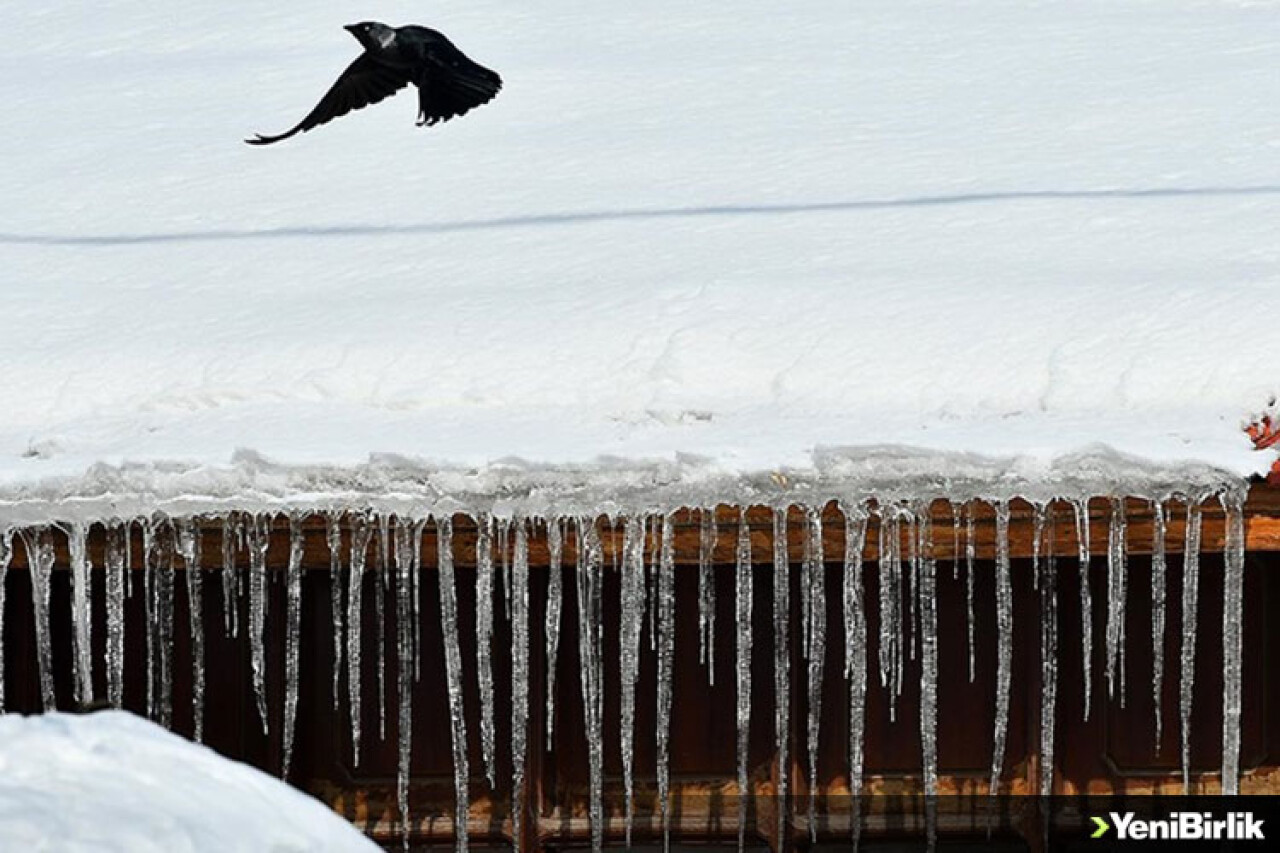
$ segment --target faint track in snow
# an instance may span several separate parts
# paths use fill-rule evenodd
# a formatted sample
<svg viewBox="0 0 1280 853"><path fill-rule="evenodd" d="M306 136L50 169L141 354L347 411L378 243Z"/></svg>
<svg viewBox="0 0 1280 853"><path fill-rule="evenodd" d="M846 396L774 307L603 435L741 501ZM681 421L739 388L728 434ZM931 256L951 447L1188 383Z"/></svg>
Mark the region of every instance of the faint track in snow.
<svg viewBox="0 0 1280 853"><path fill-rule="evenodd" d="M1280 196L1280 184L1251 187L1183 187L1130 189L1001 191L832 202L693 206L674 208L644 208L550 213L445 222L392 225L343 225L291 226L257 229L220 229L129 234L69 235L0 232L0 244L42 246L119 246L326 237L371 237L432 234L631 221L748 216L775 216L868 211L1053 200L1076 201L1105 200L1152 200L1178 198Z"/></svg>

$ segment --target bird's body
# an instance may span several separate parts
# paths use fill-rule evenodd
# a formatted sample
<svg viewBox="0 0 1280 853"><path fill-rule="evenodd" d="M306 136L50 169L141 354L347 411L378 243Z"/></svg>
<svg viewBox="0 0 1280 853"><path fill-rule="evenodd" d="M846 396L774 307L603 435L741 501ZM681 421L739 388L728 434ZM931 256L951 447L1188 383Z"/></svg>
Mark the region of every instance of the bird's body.
<svg viewBox="0 0 1280 853"><path fill-rule="evenodd" d="M258 135L246 142L257 145L270 144L310 130L333 119L383 100L411 83L419 89L419 125L433 125L461 115L491 100L501 90L502 80L498 74L472 61L439 32L425 27L411 25L397 28L374 22L366 22L345 27L365 48L365 52L348 67L311 112L291 130L276 136Z"/></svg>

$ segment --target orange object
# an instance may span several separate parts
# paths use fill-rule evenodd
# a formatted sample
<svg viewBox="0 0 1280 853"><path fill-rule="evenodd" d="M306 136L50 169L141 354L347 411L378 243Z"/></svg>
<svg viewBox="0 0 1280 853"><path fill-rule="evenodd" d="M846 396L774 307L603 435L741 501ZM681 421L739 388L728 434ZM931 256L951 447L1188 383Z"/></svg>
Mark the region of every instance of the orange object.
<svg viewBox="0 0 1280 853"><path fill-rule="evenodd" d="M1270 415L1264 415L1244 428L1253 443L1256 450L1263 450L1280 445L1280 429ZM1273 485L1280 485L1280 458L1273 464L1266 480Z"/></svg>

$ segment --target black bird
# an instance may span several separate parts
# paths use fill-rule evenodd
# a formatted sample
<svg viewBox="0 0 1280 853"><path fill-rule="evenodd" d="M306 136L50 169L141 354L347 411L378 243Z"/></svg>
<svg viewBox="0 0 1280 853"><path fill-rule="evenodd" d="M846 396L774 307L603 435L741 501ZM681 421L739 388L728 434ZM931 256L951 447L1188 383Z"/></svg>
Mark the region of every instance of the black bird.
<svg viewBox="0 0 1280 853"><path fill-rule="evenodd" d="M470 60L440 32L415 25L394 28L375 22L364 22L344 27L365 47L365 52L348 67L310 113L291 130L276 136L257 135L245 142L256 145L270 144L310 130L348 113L383 100L412 82L419 89L419 127L447 121L491 100L501 90L502 80L497 73Z"/></svg>

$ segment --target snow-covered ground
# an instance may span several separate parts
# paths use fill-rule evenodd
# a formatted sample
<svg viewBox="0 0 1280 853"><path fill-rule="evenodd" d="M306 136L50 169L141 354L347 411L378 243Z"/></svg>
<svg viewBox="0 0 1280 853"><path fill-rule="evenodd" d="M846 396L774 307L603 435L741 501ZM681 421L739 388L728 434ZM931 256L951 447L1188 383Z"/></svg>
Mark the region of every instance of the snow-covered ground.
<svg viewBox="0 0 1280 853"><path fill-rule="evenodd" d="M1031 477L1065 455L1097 445L1162 463L1193 459L1237 476L1265 469L1271 459L1251 452L1239 423L1280 388L1273 347L1280 310L1280 56L1275 3L1191 1L949 4L908 0L624 4L456 2L155 4L119 0L28 9L0 31L6 133L0 136L0 397L0 485L9 499L60 479L58 495L92 489L91 465L176 463L227 490L254 488L255 467L230 465L238 448L325 479L381 453L458 467L518 458L526 466L696 458L704 468L729 474L812 468L822 449L891 446L1018 457ZM267 150L242 145L241 138L294 125L360 49L340 26L366 17L438 27L507 82L498 100L447 126L417 130L408 93Z"/></svg>
<svg viewBox="0 0 1280 853"><path fill-rule="evenodd" d="M0 716L0 850L111 853L182 853L240 851L283 853L318 851L374 851L378 849L355 828L314 799L253 768L222 757L142 719L121 711L105 711L87 715Z"/></svg>

